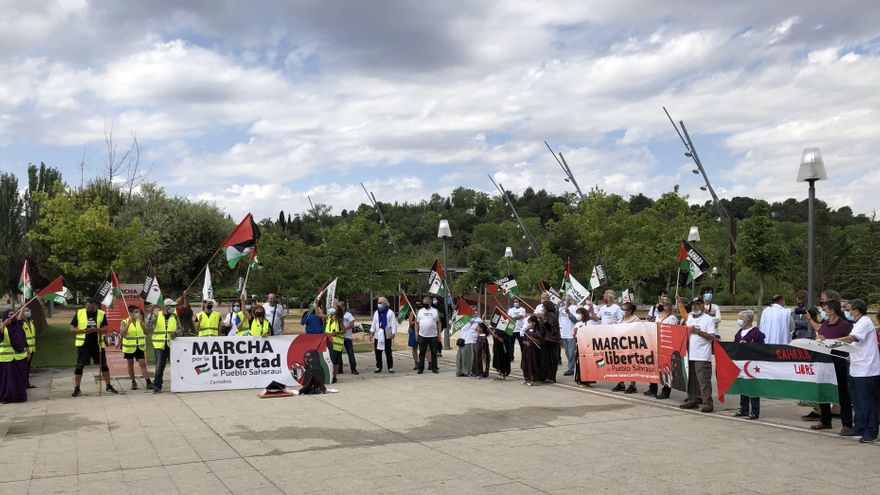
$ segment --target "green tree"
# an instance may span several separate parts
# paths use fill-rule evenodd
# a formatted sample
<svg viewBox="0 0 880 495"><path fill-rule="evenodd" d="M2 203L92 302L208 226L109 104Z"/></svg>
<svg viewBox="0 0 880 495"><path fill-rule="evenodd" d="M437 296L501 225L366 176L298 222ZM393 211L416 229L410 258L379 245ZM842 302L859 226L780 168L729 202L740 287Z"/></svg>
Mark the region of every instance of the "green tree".
<svg viewBox="0 0 880 495"><path fill-rule="evenodd" d="M10 173L0 173L0 267L3 271L0 280L0 292L13 291L17 285L18 274L22 261L21 256L23 252L21 240L23 231L23 203L18 190L18 179Z"/></svg>
<svg viewBox="0 0 880 495"><path fill-rule="evenodd" d="M737 243L737 257L741 265L746 265L758 274L759 282L757 301L758 307L762 307L764 294L766 276L778 274L783 268L783 262L786 256L787 247L770 218L770 211L768 203L764 201L757 201L749 211L749 218L742 222Z"/></svg>

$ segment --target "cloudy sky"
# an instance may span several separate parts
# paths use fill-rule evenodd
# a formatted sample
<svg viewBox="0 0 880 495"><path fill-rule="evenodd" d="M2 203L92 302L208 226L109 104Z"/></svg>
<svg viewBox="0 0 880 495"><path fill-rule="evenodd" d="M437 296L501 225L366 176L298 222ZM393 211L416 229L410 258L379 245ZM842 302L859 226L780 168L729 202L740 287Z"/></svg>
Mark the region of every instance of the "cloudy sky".
<svg viewBox="0 0 880 495"><path fill-rule="evenodd" d="M570 187L542 141L562 150L584 190L595 185L614 193L658 195L678 184L698 203L708 199L661 107L687 123L710 177L722 196L749 195L773 200L806 196L806 186L795 182L801 150L821 145L831 180L818 184L819 197L836 207L849 205L859 212L872 213L880 185L880 11L872 1L856 2L496 1L250 1L190 0L137 2L69 0L0 0L0 168L22 175L29 161L59 167L69 182L78 183L83 156L86 180L102 174L104 129L111 127L121 146L135 133L152 180L175 194L213 201L235 217L251 210L258 218L307 209L307 195L340 211L365 202L361 181L382 201L415 201L462 185L492 192L487 173L515 192L530 186L561 192Z"/></svg>

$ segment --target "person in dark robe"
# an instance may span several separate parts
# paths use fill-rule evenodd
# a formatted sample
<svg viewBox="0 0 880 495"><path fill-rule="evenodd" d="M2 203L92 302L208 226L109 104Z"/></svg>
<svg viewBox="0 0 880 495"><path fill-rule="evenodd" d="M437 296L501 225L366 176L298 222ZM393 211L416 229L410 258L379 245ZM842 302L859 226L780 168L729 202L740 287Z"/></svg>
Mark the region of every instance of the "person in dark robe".
<svg viewBox="0 0 880 495"><path fill-rule="evenodd" d="M520 363L524 378L524 385L532 386L539 382L543 381L543 376L541 371L543 336L537 316L532 315L528 318L525 329L523 331L523 351Z"/></svg>
<svg viewBox="0 0 880 495"><path fill-rule="evenodd" d="M474 360L472 368L472 376L481 379L489 377L490 363L490 354L488 336L488 328L483 321L477 327L477 341L475 345L475 351Z"/></svg>
<svg viewBox="0 0 880 495"><path fill-rule="evenodd" d="M543 375L546 382L551 383L555 383L560 360L561 339L560 332L557 309L556 305L550 301L543 301L544 308L542 329L544 336L544 344L542 347Z"/></svg>
<svg viewBox="0 0 880 495"><path fill-rule="evenodd" d="M490 332L493 342L493 356L492 365L499 375L495 380L506 380L511 371L511 360L509 352L513 350L509 343L508 335L504 332L492 331Z"/></svg>
<svg viewBox="0 0 880 495"><path fill-rule="evenodd" d="M22 312L14 313L10 310L6 310L3 314L0 324L0 403L26 402L28 385L28 357L26 336L21 324Z"/></svg>
<svg viewBox="0 0 880 495"><path fill-rule="evenodd" d="M321 365L321 359L319 354L315 349L310 349L304 353L304 370L301 389L299 391L299 395L318 394L326 393L327 389L325 385L325 376L324 369Z"/></svg>

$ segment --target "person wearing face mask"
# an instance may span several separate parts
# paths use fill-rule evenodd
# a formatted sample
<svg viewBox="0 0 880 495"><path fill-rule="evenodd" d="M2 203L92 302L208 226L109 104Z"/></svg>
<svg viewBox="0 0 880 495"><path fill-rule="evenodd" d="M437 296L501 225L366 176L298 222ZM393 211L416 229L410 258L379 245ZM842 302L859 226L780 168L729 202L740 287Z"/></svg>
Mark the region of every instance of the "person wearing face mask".
<svg viewBox="0 0 880 495"><path fill-rule="evenodd" d="M432 307L430 298L425 297L423 300L423 307L418 311L415 324L419 346L419 357L417 370L417 374L421 374L424 372L425 356L427 352L430 352L430 359L429 368L434 373L439 373L437 362L437 343L440 325L440 316L438 310Z"/></svg>
<svg viewBox="0 0 880 495"><path fill-rule="evenodd" d="M573 337L576 343L578 334L587 331L588 327L594 325L589 309L585 307L579 307L576 311L578 322L574 325L573 332ZM583 387L590 387L594 382L581 380L579 353L576 352L575 357L575 362L574 377L576 385Z"/></svg>
<svg viewBox="0 0 880 495"><path fill-rule="evenodd" d="M523 333L524 342L523 352L520 364L524 379L523 383L528 386L532 386L543 381L542 354L542 348L544 343L542 327L537 316L531 315L527 320Z"/></svg>
<svg viewBox="0 0 880 495"><path fill-rule="evenodd" d="M272 335L272 331L271 322L266 317L266 313L263 306L257 306L253 311L253 318L250 322L249 328L245 331L247 336L260 337L266 337Z"/></svg>
<svg viewBox="0 0 880 495"><path fill-rule="evenodd" d="M77 397L81 395L81 384L84 368L90 364L99 364L102 377L106 385L106 391L113 394L119 394L111 384L105 349L106 345L104 337L106 333L108 325L105 312L99 309L98 300L94 298L89 298L84 308L78 309L70 323L70 332L75 335L75 344L77 351L77 363L74 371L75 377L75 387L71 397Z"/></svg>
<svg viewBox="0 0 880 495"><path fill-rule="evenodd" d="M457 344L456 377L467 377L472 375L472 371L477 340L477 326L484 321L478 315L474 315L460 330Z"/></svg>
<svg viewBox="0 0 880 495"><path fill-rule="evenodd" d="M837 339L848 336L852 332L853 326L852 322L845 318L845 313L842 309L841 303L835 300L830 300L819 304L826 315L822 324L818 330L816 340ZM840 410L840 418L842 425L840 432L841 436L851 431L853 424L852 404L849 393L849 388L842 385L848 382L850 364L849 360L840 358L833 360L835 372L837 379ZM832 429L832 404L824 404L818 404L818 415L815 410L801 417L806 421L813 421L818 419L819 423L812 425L810 429L817 430Z"/></svg>
<svg viewBox="0 0 880 495"><path fill-rule="evenodd" d="M244 298L242 295L242 298L234 302L231 311L226 316L223 322L223 326L226 330L228 336L244 335L245 336L250 335L249 329L251 316L249 312L246 312L242 309L244 305Z"/></svg>
<svg viewBox="0 0 880 495"><path fill-rule="evenodd" d="M714 297L714 288L706 286L701 289L701 295L704 302L704 312L713 318L717 328L721 323L722 319L720 307L713 303Z"/></svg>
<svg viewBox="0 0 880 495"><path fill-rule="evenodd" d="M154 350L155 364L154 373L153 394L161 393L164 381L164 371L170 360L170 354L171 340L177 336L179 325L179 319L176 313L177 302L169 298L164 300L164 307L157 315L151 338Z"/></svg>
<svg viewBox="0 0 880 495"><path fill-rule="evenodd" d="M418 348L419 346L416 331L416 312L423 307L421 302L413 304L408 316L408 345L411 349L414 365L413 370L418 370Z"/></svg>
<svg viewBox="0 0 880 495"><path fill-rule="evenodd" d="M342 309L337 306L332 306L328 311L325 326L325 332L331 340L330 352L331 362L333 366L331 383L337 383L337 374L342 362L342 354L344 350L344 343L343 314Z"/></svg>
<svg viewBox="0 0 880 495"><path fill-rule="evenodd" d="M27 402L28 379L27 375L28 367L27 361L28 357L28 349L25 334L21 324L23 320L22 310L15 312L11 310L5 310L0 321L0 404L23 402Z"/></svg>
<svg viewBox="0 0 880 495"><path fill-rule="evenodd" d="M373 373L380 373L383 369L382 357L384 353L387 365L388 373L394 374L392 349L393 345L393 339L397 331L397 320L394 313L390 308L388 300L384 297L377 298L377 309L373 312L371 331L374 342L374 349L376 360L376 369Z"/></svg>
<svg viewBox="0 0 880 495"><path fill-rule="evenodd" d="M666 290L662 290L659 295L657 299L657 303L649 308L647 316L647 320L651 322L658 321L657 318L661 311L661 307L669 306L668 293Z"/></svg>
<svg viewBox="0 0 880 495"><path fill-rule="evenodd" d="M212 299L207 299L203 301L203 310L196 315L196 331L199 337L218 336L221 322L219 312L213 310L217 302Z"/></svg>
<svg viewBox="0 0 880 495"><path fill-rule="evenodd" d="M345 307L343 318L345 335L344 336L344 345L352 375L358 375L356 359L354 351L353 336L353 331L356 324L356 319L351 312L347 309L347 305L340 301L340 306ZM339 370L342 371L342 365Z"/></svg>
<svg viewBox="0 0 880 495"><path fill-rule="evenodd" d="M802 338L807 338L811 339L815 337L816 333L809 324L809 319L808 308L806 308L806 304L807 296L806 291L800 290L795 295L795 299L796 305L792 312L793 319L795 324L793 339Z"/></svg>
<svg viewBox="0 0 880 495"><path fill-rule="evenodd" d="M448 330L446 313L440 305L440 302L436 297L432 299L431 306L438 311L440 322L436 346L436 357L442 357L442 347L443 349L442 340L443 332Z"/></svg>
<svg viewBox="0 0 880 495"><path fill-rule="evenodd" d="M675 308L670 302L668 298L663 301L667 304L661 304L657 306L657 311L655 318L657 323L668 325L677 325L679 320L675 313ZM662 388L658 394L658 384L650 384L648 390L643 394L648 395L654 395L657 400L665 400L670 397L672 380L669 379L663 383ZM668 376L673 374L670 372Z"/></svg>
<svg viewBox="0 0 880 495"><path fill-rule="evenodd" d="M738 330L734 337L734 343L747 344L751 344L755 343L764 344L765 336L758 328L753 326L755 316L753 311L746 310L739 313L739 318L737 322ZM740 409L733 415L736 417L742 417L751 420L758 420L760 412L760 398L740 395Z"/></svg>
<svg viewBox="0 0 880 495"><path fill-rule="evenodd" d="M508 314L515 326L512 336L510 356L511 360L514 358L513 341L518 342L522 355L523 349L523 332L526 325L526 317L527 313L525 308L523 308L521 302L518 300L514 300L513 307L508 309Z"/></svg>
<svg viewBox="0 0 880 495"><path fill-rule="evenodd" d="M781 294L774 294L770 307L764 309L761 314L759 327L766 336L766 343L771 344L786 345L790 343L795 327L794 320L791 312L784 307L785 303L784 298Z"/></svg>
<svg viewBox="0 0 880 495"><path fill-rule="evenodd" d="M718 333L714 319L703 311L704 301L698 297L691 302L691 312L686 323L689 332L688 353L688 397L679 407L683 409L694 409L698 407L697 394L697 388L700 389L702 401L701 412L708 413L714 411L712 395L712 345Z"/></svg>
<svg viewBox="0 0 880 495"><path fill-rule="evenodd" d="M277 302L277 296L273 293L267 294L267 302L263 306L266 313L266 318L269 320L272 327L272 335L281 335L284 331L286 311L283 305Z"/></svg>
<svg viewBox="0 0 880 495"><path fill-rule="evenodd" d="M26 339L28 356L27 360L28 374L28 388L37 388L29 382L30 369L32 364L34 354L36 350L36 335L35 326L32 317L32 312L30 308L25 307L21 313L21 323Z"/></svg>
<svg viewBox="0 0 880 495"><path fill-rule="evenodd" d="M120 322L120 331L122 338L122 348L123 356L127 363L128 373L132 383L131 390L138 390L138 384L135 378L134 367L134 361L136 360L140 369L141 373L145 380L147 389L152 389L152 385L145 361L146 339L144 331L144 320L140 309L135 305L130 305L128 308L129 317Z"/></svg>

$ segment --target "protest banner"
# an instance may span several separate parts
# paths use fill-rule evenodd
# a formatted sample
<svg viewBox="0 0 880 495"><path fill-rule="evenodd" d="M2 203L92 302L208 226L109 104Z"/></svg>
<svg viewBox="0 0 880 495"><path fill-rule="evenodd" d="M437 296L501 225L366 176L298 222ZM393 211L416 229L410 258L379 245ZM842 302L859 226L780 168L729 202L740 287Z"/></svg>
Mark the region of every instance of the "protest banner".
<svg viewBox="0 0 880 495"><path fill-rule="evenodd" d="M657 364L657 324L648 322L624 324L590 326L588 331L578 333L577 340L581 374L581 381L633 381L649 383L659 383Z"/></svg>
<svg viewBox="0 0 880 495"><path fill-rule="evenodd" d="M658 370L661 385L677 390L687 392L687 350L689 334L686 326L665 324L657 324L658 330Z"/></svg>
<svg viewBox="0 0 880 495"><path fill-rule="evenodd" d="M179 337L173 340L171 346L171 388L173 392L186 392L243 389L262 389L274 380L288 386L300 386L306 373L321 373L325 383L331 383L331 364L326 336L322 334L302 334L265 337Z"/></svg>
<svg viewBox="0 0 880 495"><path fill-rule="evenodd" d="M792 340L789 345L807 350L841 358L846 358L857 348L852 344L846 343L836 339L815 340L815 339L800 338Z"/></svg>

